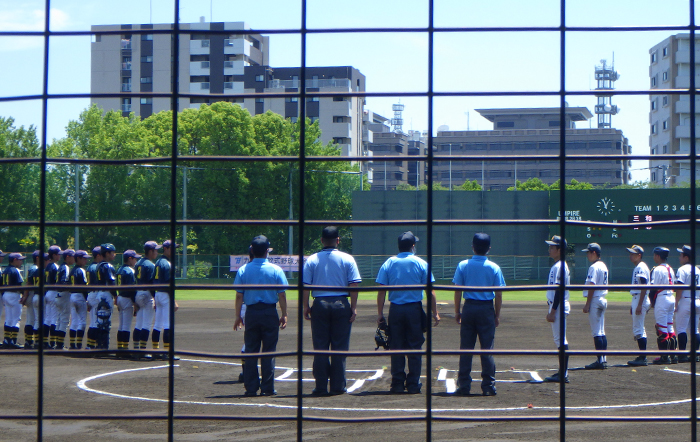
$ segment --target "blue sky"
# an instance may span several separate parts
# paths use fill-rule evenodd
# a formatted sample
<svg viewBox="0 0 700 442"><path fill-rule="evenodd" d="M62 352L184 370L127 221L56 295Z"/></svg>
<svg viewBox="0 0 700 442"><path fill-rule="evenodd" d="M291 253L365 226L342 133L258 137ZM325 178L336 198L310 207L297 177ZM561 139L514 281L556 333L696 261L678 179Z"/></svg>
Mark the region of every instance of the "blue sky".
<svg viewBox="0 0 700 442"><path fill-rule="evenodd" d="M441 92L485 91L557 91L559 87L559 32L518 32L436 33L434 40L434 90ZM425 92L428 88L428 35L424 33L377 33L308 34L307 43L307 66L352 65L367 77L367 92ZM615 67L621 74L617 90L648 89L649 48L677 31L594 32L569 32L566 38L566 89L586 92L594 88L593 71L602 58L611 63L614 55ZM559 26L559 0L435 0L434 22L436 27ZM405 0L398 2L308 0L307 25L313 29L359 27L376 28L399 27L424 27L428 25L428 0ZM51 29L57 31L88 31L93 24L145 23L172 23L175 4L167 0L56 0L51 3ZM657 1L646 0L600 1L567 1L567 26L681 26L688 23L688 0ZM296 29L301 23L301 2L297 0L269 0L262 2L230 0L184 0L180 2L181 22L195 22L203 16L208 21L245 21L252 29ZM0 97L41 94L43 37L0 37ZM49 93L90 93L90 37L57 36L50 40ZM433 128L446 124L451 129L489 129L492 125L473 110L478 108L559 106L558 97L508 97L435 98ZM612 100L622 111L612 119L614 127L623 130L636 154L649 154L648 96L618 96ZM43 31L44 0L0 0L0 31ZM63 137L65 125L90 103L85 99L50 100L47 133L49 139ZM270 61L273 67L300 65L300 36L295 34L272 34L270 40ZM41 102L37 100L0 103L0 116L13 116L18 125L41 125ZM405 129L426 130L428 126L427 98L403 98ZM366 107L386 116L391 116L391 104L399 101L398 97L368 98ZM594 96L568 96L570 106L585 106L593 111ZM634 171L633 180L648 180L648 170ZM641 162L633 162L633 169L646 166Z"/></svg>

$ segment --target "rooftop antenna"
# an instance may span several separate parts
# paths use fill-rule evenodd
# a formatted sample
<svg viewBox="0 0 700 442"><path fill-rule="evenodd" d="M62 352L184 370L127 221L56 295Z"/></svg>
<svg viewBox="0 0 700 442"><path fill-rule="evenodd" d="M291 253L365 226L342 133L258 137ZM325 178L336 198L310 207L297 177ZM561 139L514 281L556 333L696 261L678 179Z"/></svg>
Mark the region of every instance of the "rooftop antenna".
<svg viewBox="0 0 700 442"><path fill-rule="evenodd" d="M402 128L403 124L402 112L404 109L404 105L400 103L392 105L392 109L394 112L394 116L391 120L392 130L396 133L401 133L403 132Z"/></svg>
<svg viewBox="0 0 700 442"><path fill-rule="evenodd" d="M615 88L615 81L619 79L620 75L614 68L614 52L612 65L608 65L605 59L600 60L601 64L595 67L595 78L597 82L597 86L595 90L601 92L596 94L597 99L597 103L595 107L595 112L598 117L598 128L611 128L611 116L616 115L619 111L618 106L612 104L612 92Z"/></svg>

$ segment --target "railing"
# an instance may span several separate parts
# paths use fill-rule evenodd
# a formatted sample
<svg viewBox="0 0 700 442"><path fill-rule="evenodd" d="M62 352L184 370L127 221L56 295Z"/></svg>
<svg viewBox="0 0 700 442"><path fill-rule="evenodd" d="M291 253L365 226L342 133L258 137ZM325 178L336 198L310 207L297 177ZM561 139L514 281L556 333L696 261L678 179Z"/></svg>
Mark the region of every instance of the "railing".
<svg viewBox="0 0 700 442"><path fill-rule="evenodd" d="M124 92L131 92L132 88L132 85L129 83L122 83L121 87L121 91Z"/></svg>

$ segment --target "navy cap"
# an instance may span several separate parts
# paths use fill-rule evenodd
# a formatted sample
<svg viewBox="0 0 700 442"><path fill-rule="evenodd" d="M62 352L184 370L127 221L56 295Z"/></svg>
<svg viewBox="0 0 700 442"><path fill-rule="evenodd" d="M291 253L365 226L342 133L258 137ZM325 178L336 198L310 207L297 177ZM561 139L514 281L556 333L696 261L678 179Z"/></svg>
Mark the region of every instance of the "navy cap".
<svg viewBox="0 0 700 442"><path fill-rule="evenodd" d="M323 229L322 234L322 238L329 239L335 239L339 238L339 231L337 227L335 226L328 226Z"/></svg>
<svg viewBox="0 0 700 442"><path fill-rule="evenodd" d="M137 254L135 250L131 249L127 249L123 254L123 256L126 260L126 258L140 258L143 256L138 254Z"/></svg>
<svg viewBox="0 0 700 442"><path fill-rule="evenodd" d="M75 256L75 251L72 249L66 249L60 252L59 251L59 255L68 256Z"/></svg>
<svg viewBox="0 0 700 442"><path fill-rule="evenodd" d="M259 235L254 238L253 239L250 246L252 251L254 255L261 255L265 253L270 250L270 243L267 237L263 235Z"/></svg>
<svg viewBox="0 0 700 442"><path fill-rule="evenodd" d="M159 244L155 241L147 241L144 245L144 250L148 251L149 250L157 250L162 248L162 245Z"/></svg>
<svg viewBox="0 0 700 442"><path fill-rule="evenodd" d="M555 235L550 239L552 240L546 240L545 242L549 245L557 246L561 247L563 245L564 248L566 248L566 241L564 240L562 245L562 239L559 235Z"/></svg>
<svg viewBox="0 0 700 442"><path fill-rule="evenodd" d="M476 233L473 238L472 245L477 247L479 246L487 248L490 247L490 243L491 239L489 234L484 233Z"/></svg>
<svg viewBox="0 0 700 442"><path fill-rule="evenodd" d="M412 246L417 242L419 241L419 238L414 235L411 231L407 231L398 236L398 244L399 248L402 248L402 246Z"/></svg>
<svg viewBox="0 0 700 442"><path fill-rule="evenodd" d="M588 252L594 252L601 253L601 248L599 244L597 243L589 243L587 247L581 251Z"/></svg>
<svg viewBox="0 0 700 442"><path fill-rule="evenodd" d="M60 246L54 245L50 247L49 246L48 253L49 255L58 254L60 254L61 250Z"/></svg>
<svg viewBox="0 0 700 442"><path fill-rule="evenodd" d="M175 248L179 247L181 245L174 242L170 240L167 240L163 242L162 247L166 248L170 248L174 245Z"/></svg>
<svg viewBox="0 0 700 442"><path fill-rule="evenodd" d="M627 252L638 254L642 254L644 253L644 249L640 246L638 245L634 245L630 248L625 248L629 251Z"/></svg>
<svg viewBox="0 0 700 442"><path fill-rule="evenodd" d="M86 251L82 250L77 250L74 255L76 259L77 258L83 258L83 257L87 258L89 255Z"/></svg>
<svg viewBox="0 0 700 442"><path fill-rule="evenodd" d="M692 250L691 246L685 245L684 244L681 248L677 248L677 251L687 256L690 256L692 252Z"/></svg>
<svg viewBox="0 0 700 442"><path fill-rule="evenodd" d="M16 259L20 260L24 260L26 257L19 253L9 253L8 258L9 262L11 262Z"/></svg>
<svg viewBox="0 0 700 442"><path fill-rule="evenodd" d="M32 254L32 256L34 259L40 256L41 254L41 250L35 250Z"/></svg>
<svg viewBox="0 0 700 442"><path fill-rule="evenodd" d="M101 253L108 252L116 252L116 249L114 245L110 243L105 243L100 246L101 250Z"/></svg>
<svg viewBox="0 0 700 442"><path fill-rule="evenodd" d="M48 253L44 253L44 261L48 260L49 259L49 255Z"/></svg>
<svg viewBox="0 0 700 442"><path fill-rule="evenodd" d="M668 248L659 246L654 248L653 253L659 255L662 259L666 259L668 256L670 251Z"/></svg>
<svg viewBox="0 0 700 442"><path fill-rule="evenodd" d="M100 254L101 252L101 246L97 246L92 249L92 253L93 257L94 257Z"/></svg>

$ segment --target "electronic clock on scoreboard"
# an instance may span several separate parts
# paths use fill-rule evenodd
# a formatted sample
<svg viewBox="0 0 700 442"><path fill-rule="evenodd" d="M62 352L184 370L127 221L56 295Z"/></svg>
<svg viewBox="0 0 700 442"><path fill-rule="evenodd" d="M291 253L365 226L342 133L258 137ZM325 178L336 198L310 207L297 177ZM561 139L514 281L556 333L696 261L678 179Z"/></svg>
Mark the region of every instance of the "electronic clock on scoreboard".
<svg viewBox="0 0 700 442"><path fill-rule="evenodd" d="M566 209L563 215L567 220L618 223L640 223L675 220L689 220L693 208L688 202L690 198L689 189L626 189L622 190L606 190L566 191ZM689 242L689 221L678 224L667 224L633 227L606 227L578 225L568 225L566 235L570 242L577 243L595 242L606 243L656 243L660 244L685 243ZM557 220L562 216L559 206L559 191L552 191L550 195L550 215ZM559 226L550 226L550 233L559 234ZM696 218L700 218L700 203L695 208Z"/></svg>

